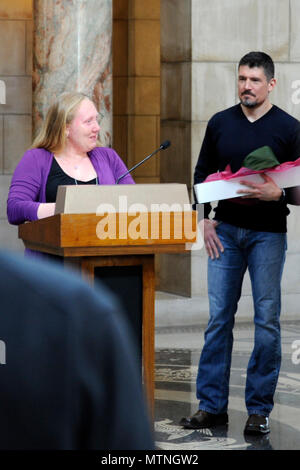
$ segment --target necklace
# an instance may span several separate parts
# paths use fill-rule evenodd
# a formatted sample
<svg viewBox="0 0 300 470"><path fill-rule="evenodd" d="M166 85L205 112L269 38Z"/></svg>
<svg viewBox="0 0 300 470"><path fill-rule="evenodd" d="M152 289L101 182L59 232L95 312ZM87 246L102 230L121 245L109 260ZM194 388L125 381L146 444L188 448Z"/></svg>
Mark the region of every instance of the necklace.
<svg viewBox="0 0 300 470"><path fill-rule="evenodd" d="M79 163L74 163L76 164L70 163L76 171L77 170L78 170L81 165L85 159L85 158L89 158L87 157L83 157Z"/></svg>
<svg viewBox="0 0 300 470"><path fill-rule="evenodd" d="M71 162L67 162L61 157L59 157L60 161L64 162L62 163L67 163L68 165L73 167L74 170L79 170L79 168L81 164L85 158L90 158L87 156L82 158L80 162L76 164L72 164ZM95 185L99 185L98 176L97 174L96 177L89 181L95 180ZM70 178L74 179L75 185L78 185L78 181L77 178L72 177L68 175ZM82 183L86 183L88 182L84 182ZM62 171L64 171L63 168Z"/></svg>

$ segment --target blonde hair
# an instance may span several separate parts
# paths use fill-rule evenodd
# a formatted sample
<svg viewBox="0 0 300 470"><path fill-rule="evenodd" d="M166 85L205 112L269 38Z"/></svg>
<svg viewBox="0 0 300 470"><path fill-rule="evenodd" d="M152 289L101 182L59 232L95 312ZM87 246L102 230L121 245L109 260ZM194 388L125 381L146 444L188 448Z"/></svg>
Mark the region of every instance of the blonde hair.
<svg viewBox="0 0 300 470"><path fill-rule="evenodd" d="M51 152L59 152L66 144L66 126L71 123L78 107L84 99L91 99L86 95L79 92L65 92L59 96L57 100L49 109L47 113L46 118L41 127L30 148L44 148Z"/></svg>

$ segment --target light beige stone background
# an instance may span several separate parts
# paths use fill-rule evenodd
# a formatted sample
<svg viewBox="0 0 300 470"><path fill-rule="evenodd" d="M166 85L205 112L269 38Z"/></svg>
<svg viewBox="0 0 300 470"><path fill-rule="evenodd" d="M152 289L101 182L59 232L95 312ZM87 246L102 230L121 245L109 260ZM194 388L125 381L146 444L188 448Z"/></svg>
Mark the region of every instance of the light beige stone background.
<svg viewBox="0 0 300 470"><path fill-rule="evenodd" d="M111 54L112 30L112 0L55 0L34 0L33 5L34 32L33 63L33 109L32 107L34 133L38 130L50 106L62 92L79 91L85 93L93 100L101 116L99 136L102 145L107 146L111 145L112 137L112 66Z"/></svg>
<svg viewBox="0 0 300 470"><path fill-rule="evenodd" d="M252 50L262 50L270 54L275 62L276 75L278 82L272 96L272 102L299 119L300 115L300 32L298 21L300 14L300 0L185 0L161 0L162 94L162 107L161 124L162 136L180 144L173 151L174 164L171 169L161 161L161 182L167 182L176 178L192 188L193 173L208 120L215 112L237 103L236 87L237 63L244 54ZM183 304L171 296L163 295L158 304L159 310L164 310L165 317L159 316L162 325L168 317L168 311L179 314L177 321L195 321L199 316L199 309L205 319L208 311L206 273L206 255L203 249L188 255L178 255L176 261L172 263L171 256L166 256L162 271L162 281L167 291L180 293L191 297L185 309L191 313L181 318L179 313L183 308ZM283 314L297 315L300 298L300 207L292 207L288 222L289 226L287 259L283 279ZM250 281L246 276L238 314L242 317L251 315L253 310ZM175 263L177 268L173 276Z"/></svg>
<svg viewBox="0 0 300 470"><path fill-rule="evenodd" d="M6 205L7 195L12 173L20 157L31 144L32 132L31 116L32 108L32 0L1 0L0 5L0 80L4 81L6 89L6 104L0 104L0 247L17 251L23 251L23 244L17 239L17 228L8 224L6 216Z"/></svg>

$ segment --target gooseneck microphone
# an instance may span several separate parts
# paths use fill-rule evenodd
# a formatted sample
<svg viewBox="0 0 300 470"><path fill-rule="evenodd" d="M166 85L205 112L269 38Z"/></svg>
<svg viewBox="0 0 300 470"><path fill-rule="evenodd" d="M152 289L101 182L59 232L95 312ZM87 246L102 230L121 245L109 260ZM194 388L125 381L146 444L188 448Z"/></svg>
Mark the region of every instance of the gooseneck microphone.
<svg viewBox="0 0 300 470"><path fill-rule="evenodd" d="M172 143L168 140L167 140L163 142L162 142L159 148L157 149L138 163L131 168L117 179L116 184L118 184L121 179L122 179L150 158L157 153L162 150L164 150L168 148L171 144Z"/></svg>

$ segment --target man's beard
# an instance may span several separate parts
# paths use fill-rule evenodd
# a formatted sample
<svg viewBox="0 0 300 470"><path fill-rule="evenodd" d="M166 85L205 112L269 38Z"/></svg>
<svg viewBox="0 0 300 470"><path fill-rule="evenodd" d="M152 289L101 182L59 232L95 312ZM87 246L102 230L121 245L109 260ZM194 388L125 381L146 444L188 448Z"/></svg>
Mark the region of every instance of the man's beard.
<svg viewBox="0 0 300 470"><path fill-rule="evenodd" d="M251 101L247 99L241 99L241 104L248 108L253 108L257 106L257 101Z"/></svg>
<svg viewBox="0 0 300 470"><path fill-rule="evenodd" d="M252 108L256 107L258 103L257 104L257 100L252 100L248 98L245 98L241 97L240 101L242 105L243 105L248 108Z"/></svg>

